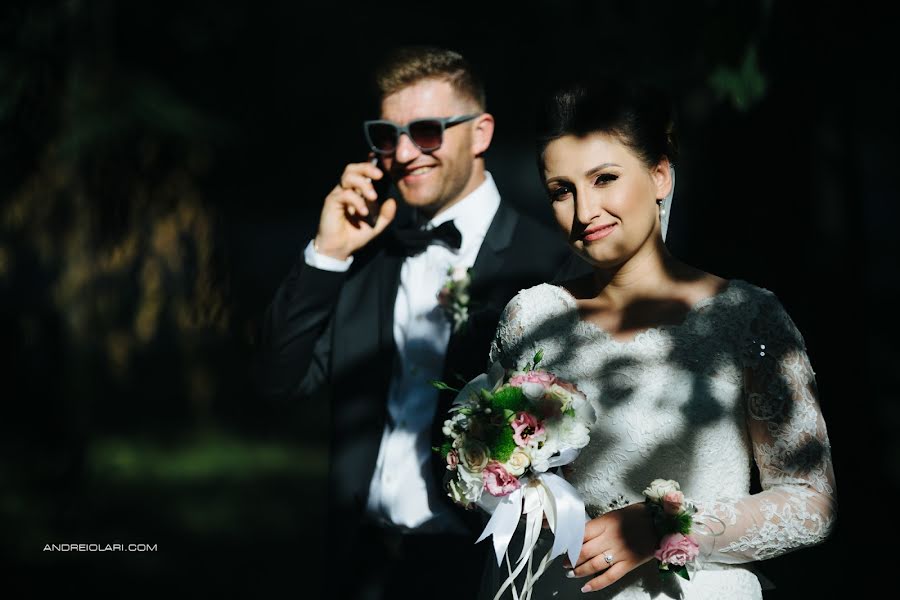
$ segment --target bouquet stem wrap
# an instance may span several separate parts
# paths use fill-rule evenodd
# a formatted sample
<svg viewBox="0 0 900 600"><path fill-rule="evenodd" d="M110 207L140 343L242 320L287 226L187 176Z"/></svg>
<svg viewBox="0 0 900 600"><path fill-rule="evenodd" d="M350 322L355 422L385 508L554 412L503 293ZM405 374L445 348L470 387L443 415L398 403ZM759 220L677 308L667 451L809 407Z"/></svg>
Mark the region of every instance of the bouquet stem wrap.
<svg viewBox="0 0 900 600"><path fill-rule="evenodd" d="M533 585L550 562L559 555L566 553L571 563L576 564L581 549L587 517L583 502L575 489L561 477L548 471L530 477L522 486L503 498L496 508L476 544L493 535L493 545L499 566L506 559L508 576L495 595L495 600L499 599L508 587L512 586L513 600L525 600L530 598ZM551 549L540 562L536 571L532 570L533 560L532 555L540 534L545 514L555 540ZM522 515L526 516L525 535L522 550L513 568L510 563L508 548ZM515 580L524 569L528 570L520 593L515 587ZM573 457L559 456L551 463L553 467L568 463Z"/></svg>

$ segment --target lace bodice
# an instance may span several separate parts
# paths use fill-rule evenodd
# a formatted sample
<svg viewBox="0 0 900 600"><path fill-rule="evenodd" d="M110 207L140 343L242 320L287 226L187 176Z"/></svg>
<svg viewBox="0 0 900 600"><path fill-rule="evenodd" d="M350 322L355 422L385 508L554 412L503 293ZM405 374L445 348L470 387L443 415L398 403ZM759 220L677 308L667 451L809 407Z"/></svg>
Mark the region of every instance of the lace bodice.
<svg viewBox="0 0 900 600"><path fill-rule="evenodd" d="M699 535L702 564L746 562L768 558L825 540L835 521L835 484L826 429L816 397L814 376L801 335L772 292L735 279L723 291L694 305L682 324L645 330L629 342L619 341L594 324L581 320L575 299L560 287L544 284L520 292L505 308L489 358L519 368L539 350L543 351L542 367L578 385L595 405L598 417L592 428L590 444L581 453L568 476L591 510L601 512L643 499L642 490L655 478L678 480L685 495L699 506L701 516L715 516L727 525L720 536ZM750 495L751 471L755 459L763 491Z"/></svg>

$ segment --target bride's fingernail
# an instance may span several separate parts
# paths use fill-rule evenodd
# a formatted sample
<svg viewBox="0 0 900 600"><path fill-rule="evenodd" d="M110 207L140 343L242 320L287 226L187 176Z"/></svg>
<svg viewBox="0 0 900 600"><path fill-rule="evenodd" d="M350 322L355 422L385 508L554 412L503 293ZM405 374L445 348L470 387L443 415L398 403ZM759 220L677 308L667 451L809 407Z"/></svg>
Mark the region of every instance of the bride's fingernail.
<svg viewBox="0 0 900 600"><path fill-rule="evenodd" d="M575 576L575 574L573 570L568 570L566 573L566 577L569 578L574 578Z"/></svg>
<svg viewBox="0 0 900 600"><path fill-rule="evenodd" d="M591 591L591 590L590 586L586 584L586 585L581 588L581 592L584 593Z"/></svg>

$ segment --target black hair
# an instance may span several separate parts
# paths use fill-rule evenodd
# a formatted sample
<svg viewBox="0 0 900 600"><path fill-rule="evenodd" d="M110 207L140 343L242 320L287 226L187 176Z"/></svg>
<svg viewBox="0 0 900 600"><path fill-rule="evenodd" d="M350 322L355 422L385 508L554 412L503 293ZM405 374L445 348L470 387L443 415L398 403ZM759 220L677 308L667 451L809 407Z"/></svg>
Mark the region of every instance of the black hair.
<svg viewBox="0 0 900 600"><path fill-rule="evenodd" d="M629 148L649 167L656 165L665 155L673 165L677 159L677 145L674 128L674 113L667 94L647 84L606 79L598 81L578 81L561 86L549 94L539 108L536 120L537 133L536 146L538 166L543 179L543 153L553 140L568 135L580 137L595 133L606 133L616 137Z"/></svg>

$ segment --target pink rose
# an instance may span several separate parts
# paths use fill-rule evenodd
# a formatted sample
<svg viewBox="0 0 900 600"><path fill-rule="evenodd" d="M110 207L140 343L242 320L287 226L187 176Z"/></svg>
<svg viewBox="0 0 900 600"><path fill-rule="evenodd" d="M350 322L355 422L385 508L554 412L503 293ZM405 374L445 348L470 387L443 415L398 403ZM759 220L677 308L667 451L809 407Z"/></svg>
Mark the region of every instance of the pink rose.
<svg viewBox="0 0 900 600"><path fill-rule="evenodd" d="M437 298L439 306L444 307L448 306L451 301L451 290L449 285L445 285L439 292Z"/></svg>
<svg viewBox="0 0 900 600"><path fill-rule="evenodd" d="M459 462L459 457L456 451L453 450L447 453L446 459L447 465L447 470L456 470L457 466Z"/></svg>
<svg viewBox="0 0 900 600"><path fill-rule="evenodd" d="M561 379L557 379L556 385L573 394L583 395L583 393L578 389L576 385L567 381Z"/></svg>
<svg viewBox="0 0 900 600"><path fill-rule="evenodd" d="M521 486L518 479L513 476L497 461L491 461L483 471L482 475L485 487L490 494L498 497L508 495Z"/></svg>
<svg viewBox="0 0 900 600"><path fill-rule="evenodd" d="M515 387L520 387L526 383L533 383L540 384L549 389L549 387L558 381L557 377L551 373L539 370L529 371L529 372L513 376L508 383Z"/></svg>
<svg viewBox="0 0 900 600"><path fill-rule="evenodd" d="M527 446L532 440L538 440L545 436L545 430L543 424L534 416L525 412L519 412L510 424L514 431L514 440L518 446L523 447Z"/></svg>
<svg viewBox="0 0 900 600"><path fill-rule="evenodd" d="M674 533L666 535L662 538L659 549L655 552L654 556L660 561L667 564L679 566L684 566L686 563L695 559L699 553L699 547L693 536L685 536L680 533Z"/></svg>
<svg viewBox="0 0 900 600"><path fill-rule="evenodd" d="M661 500L664 512L669 515L676 515L681 512L684 502L684 495L682 491L674 490L676 491L671 491L665 494Z"/></svg>

